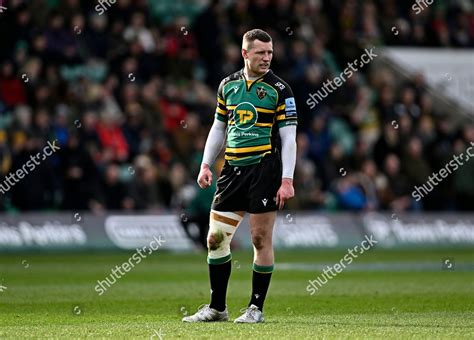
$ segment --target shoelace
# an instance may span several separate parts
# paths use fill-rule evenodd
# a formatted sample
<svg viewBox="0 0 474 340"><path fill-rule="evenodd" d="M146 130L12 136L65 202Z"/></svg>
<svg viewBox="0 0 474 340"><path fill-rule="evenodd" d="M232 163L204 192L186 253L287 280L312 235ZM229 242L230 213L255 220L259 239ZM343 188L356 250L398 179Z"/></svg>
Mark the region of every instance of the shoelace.
<svg viewBox="0 0 474 340"><path fill-rule="evenodd" d="M199 306L197 311L199 312L200 311L205 308L209 306L209 304L203 304Z"/></svg>
<svg viewBox="0 0 474 340"><path fill-rule="evenodd" d="M254 307L246 307L248 308L243 308L239 311L242 313L245 312L245 316L248 317L250 316L251 317L255 319L256 317L255 313L256 313L257 310L258 312L258 308Z"/></svg>
<svg viewBox="0 0 474 340"><path fill-rule="evenodd" d="M204 314L206 319L207 319L211 316L211 312L209 306L211 305L207 304L203 304L198 307L198 313L200 313Z"/></svg>

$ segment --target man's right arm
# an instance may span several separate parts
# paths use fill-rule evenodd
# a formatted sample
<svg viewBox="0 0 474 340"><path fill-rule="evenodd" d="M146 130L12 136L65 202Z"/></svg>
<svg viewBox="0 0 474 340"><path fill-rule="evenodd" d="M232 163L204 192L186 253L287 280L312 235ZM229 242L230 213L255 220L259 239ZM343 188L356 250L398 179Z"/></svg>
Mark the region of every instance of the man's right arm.
<svg viewBox="0 0 474 340"><path fill-rule="evenodd" d="M211 166L214 162L217 156L220 152L223 146L225 141L226 129L226 123L219 120L215 119L210 131L205 145L203 158L202 162L201 167L204 165Z"/></svg>
<svg viewBox="0 0 474 340"><path fill-rule="evenodd" d="M226 128L228 117L228 112L225 103L223 92L223 86L226 80L225 78L219 85L217 96L217 103L214 122L211 128L206 142L200 172L197 181L201 188L206 188L212 184L212 172L210 171L210 167L214 162L217 156L220 152L225 142L226 134Z"/></svg>
<svg viewBox="0 0 474 340"><path fill-rule="evenodd" d="M197 180L198 185L203 189L209 187L212 183L212 173L210 167L214 162L216 158L223 146L225 139L226 123L215 119L208 136L204 150L203 161L202 160L200 171Z"/></svg>

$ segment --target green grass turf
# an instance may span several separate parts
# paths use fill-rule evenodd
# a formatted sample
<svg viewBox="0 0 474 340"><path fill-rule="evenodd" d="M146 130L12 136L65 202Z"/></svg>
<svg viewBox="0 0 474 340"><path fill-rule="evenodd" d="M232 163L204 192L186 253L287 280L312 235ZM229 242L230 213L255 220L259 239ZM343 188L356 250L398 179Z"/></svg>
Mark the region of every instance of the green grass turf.
<svg viewBox="0 0 474 340"><path fill-rule="evenodd" d="M105 278L113 267L126 261L132 253L108 253L0 254L0 283L8 287L0 295L0 338L49 337L59 338L74 337L150 338L159 339L156 333L161 333L162 338L295 338L470 338L474 338L474 252L466 249L401 251L373 249L354 260L353 264L392 263L432 264L435 269L421 271L415 266L411 269L375 271L367 269L351 270L351 265L312 296L306 291L307 280L316 278L320 273L315 270L278 270L278 263L332 264L340 260L345 251L276 251L277 263L265 309L266 323L255 325L237 325L232 323L184 324L180 321L184 313L194 312L200 304L207 303L209 292L205 254L177 254L156 252L140 263L100 297L94 289L97 280ZM250 291L252 257L250 252L234 252L233 257L233 270L228 295L228 305L232 319L238 317L240 308L246 305ZM455 264L454 270L441 270L441 258L454 258Z"/></svg>

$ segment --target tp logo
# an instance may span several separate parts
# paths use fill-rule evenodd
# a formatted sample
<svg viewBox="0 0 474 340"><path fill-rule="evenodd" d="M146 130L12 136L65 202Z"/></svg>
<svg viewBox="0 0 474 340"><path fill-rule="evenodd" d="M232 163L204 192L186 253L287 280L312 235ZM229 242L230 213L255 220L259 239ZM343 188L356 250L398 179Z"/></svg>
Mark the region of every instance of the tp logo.
<svg viewBox="0 0 474 340"><path fill-rule="evenodd" d="M242 102L234 108L234 113L235 127L240 130L247 130L253 127L256 122L257 122L258 116L257 110L253 104L249 102Z"/></svg>
<svg viewBox="0 0 474 340"><path fill-rule="evenodd" d="M251 120L253 118L253 114L251 111L247 110L237 110L237 113L240 117L240 119L239 119L242 124L244 124Z"/></svg>

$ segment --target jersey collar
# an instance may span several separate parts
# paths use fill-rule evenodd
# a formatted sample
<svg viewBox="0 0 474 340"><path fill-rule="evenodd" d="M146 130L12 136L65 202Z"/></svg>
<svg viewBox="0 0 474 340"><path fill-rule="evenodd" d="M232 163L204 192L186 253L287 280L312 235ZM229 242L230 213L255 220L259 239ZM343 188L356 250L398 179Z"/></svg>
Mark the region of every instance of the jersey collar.
<svg viewBox="0 0 474 340"><path fill-rule="evenodd" d="M245 80L244 81L246 86L247 91L250 91L251 87L256 83L261 81L268 75L269 75L273 74L272 70L270 69L264 74L253 81L252 81L250 85L247 84L247 79L245 76L245 71L244 73L245 67L240 70L240 77Z"/></svg>

